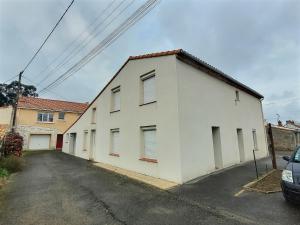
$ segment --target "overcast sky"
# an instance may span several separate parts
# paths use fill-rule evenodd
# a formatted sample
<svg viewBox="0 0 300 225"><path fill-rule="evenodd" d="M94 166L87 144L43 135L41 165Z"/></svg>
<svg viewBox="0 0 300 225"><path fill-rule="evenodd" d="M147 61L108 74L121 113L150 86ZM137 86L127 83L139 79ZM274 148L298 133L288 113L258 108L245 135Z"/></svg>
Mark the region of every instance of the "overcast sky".
<svg viewBox="0 0 300 225"><path fill-rule="evenodd" d="M52 93L44 93L41 97L79 101L91 101L129 56L146 53L181 48L214 66L257 91L265 96L263 103L265 118L270 121L274 122L279 114L282 121L292 119L300 121L300 0L271 0L267 1L259 0L162 0L153 10L95 58L81 70L57 87L52 89ZM37 88L40 89L52 81L65 71L88 52L139 6L143 4L144 0L115 0L107 11L102 12L111 2L107 0L76 0L55 32L26 72L24 76L38 83L47 77ZM1 15L0 20L0 82L3 82L15 75L24 67L64 11L70 1L63 0L0 0ZM105 23L101 23L109 13L109 9L113 9L121 3L120 10L130 4L122 14L109 26L104 30ZM66 58L75 47L87 40L91 40L82 51L58 70L54 68ZM98 36L93 31L93 27L88 25L98 23Z"/></svg>

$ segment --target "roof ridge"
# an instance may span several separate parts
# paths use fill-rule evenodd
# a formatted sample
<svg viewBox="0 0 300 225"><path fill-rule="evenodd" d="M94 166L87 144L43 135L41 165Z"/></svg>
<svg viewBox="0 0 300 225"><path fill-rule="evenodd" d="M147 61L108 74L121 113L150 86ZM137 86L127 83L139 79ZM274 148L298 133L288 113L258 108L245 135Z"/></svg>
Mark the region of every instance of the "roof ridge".
<svg viewBox="0 0 300 225"><path fill-rule="evenodd" d="M63 100L53 99L49 99L37 97L27 96L21 96L20 99L23 98L26 100L27 99L37 99L50 101L63 102L67 103L80 104L87 105L90 103L86 102L84 103L80 102L70 101Z"/></svg>

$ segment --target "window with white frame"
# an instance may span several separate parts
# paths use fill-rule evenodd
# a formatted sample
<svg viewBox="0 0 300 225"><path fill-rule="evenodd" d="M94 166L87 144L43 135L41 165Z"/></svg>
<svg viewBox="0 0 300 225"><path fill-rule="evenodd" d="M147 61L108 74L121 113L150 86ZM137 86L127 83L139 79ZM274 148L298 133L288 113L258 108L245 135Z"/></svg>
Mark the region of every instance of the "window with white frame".
<svg viewBox="0 0 300 225"><path fill-rule="evenodd" d="M120 133L118 128L114 129L111 129L111 144L110 153L116 155L120 154L119 153L120 147Z"/></svg>
<svg viewBox="0 0 300 225"><path fill-rule="evenodd" d="M53 113L43 112L39 112L37 117L37 121L40 122L53 122Z"/></svg>
<svg viewBox="0 0 300 225"><path fill-rule="evenodd" d="M111 106L111 110L112 112L119 111L120 109L120 105L121 101L120 96L120 87L121 86L117 87L111 90L112 91L111 95L112 93Z"/></svg>
<svg viewBox="0 0 300 225"><path fill-rule="evenodd" d="M143 158L152 159L156 160L157 156L157 150L156 131L156 126L144 126L146 127L141 127L142 135L143 149L142 156Z"/></svg>
<svg viewBox="0 0 300 225"><path fill-rule="evenodd" d="M254 150L258 150L257 137L256 130L254 129L252 130L253 142L254 146Z"/></svg>
<svg viewBox="0 0 300 225"><path fill-rule="evenodd" d="M83 136L83 151L86 151L87 149L87 144L88 132L89 131L85 130Z"/></svg>
<svg viewBox="0 0 300 225"><path fill-rule="evenodd" d="M91 123L96 123L96 108L93 108L92 110L92 114Z"/></svg>
<svg viewBox="0 0 300 225"><path fill-rule="evenodd" d="M58 119L63 120L65 119L65 112L59 112L58 115Z"/></svg>
<svg viewBox="0 0 300 225"><path fill-rule="evenodd" d="M152 72L145 75L141 76L142 86L142 104L144 104L151 103L156 101L156 95L155 78L155 74L156 73Z"/></svg>

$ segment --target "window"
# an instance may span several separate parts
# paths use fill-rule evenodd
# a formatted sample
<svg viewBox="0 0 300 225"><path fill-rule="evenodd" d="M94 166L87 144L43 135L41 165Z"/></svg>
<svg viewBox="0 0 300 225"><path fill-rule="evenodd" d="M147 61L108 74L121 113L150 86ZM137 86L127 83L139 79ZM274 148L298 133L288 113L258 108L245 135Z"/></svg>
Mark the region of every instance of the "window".
<svg viewBox="0 0 300 225"><path fill-rule="evenodd" d="M120 145L119 140L119 129L112 129L111 132L111 144L110 155L115 156L119 156Z"/></svg>
<svg viewBox="0 0 300 225"><path fill-rule="evenodd" d="M153 72L142 76L141 75L142 87L142 104L144 104L151 103L156 101L156 97L155 82L155 75Z"/></svg>
<svg viewBox="0 0 300 225"><path fill-rule="evenodd" d="M237 89L235 92L235 98L236 96L235 101L237 101L235 102L240 101L239 95L239 91Z"/></svg>
<svg viewBox="0 0 300 225"><path fill-rule="evenodd" d="M143 146L142 159L148 159L152 160L152 162L157 162L156 159L157 157L156 152L157 148L156 135L156 126L147 126L145 127L141 127L142 135ZM149 160L145 160L147 161Z"/></svg>
<svg viewBox="0 0 300 225"><path fill-rule="evenodd" d="M65 116L65 112L59 112L58 117L58 119L63 120L64 120Z"/></svg>
<svg viewBox="0 0 300 225"><path fill-rule="evenodd" d="M120 110L120 87L121 86L117 87L111 90L112 92L111 110L111 112L121 111Z"/></svg>
<svg viewBox="0 0 300 225"><path fill-rule="evenodd" d="M252 133L254 146L254 150L258 150L257 139L256 130L254 129L253 128Z"/></svg>
<svg viewBox="0 0 300 225"><path fill-rule="evenodd" d="M37 118L38 121L41 122L53 122L53 113L45 113L39 112Z"/></svg>
<svg viewBox="0 0 300 225"><path fill-rule="evenodd" d="M86 151L87 149L87 143L88 131L84 131L83 138L83 151Z"/></svg>
<svg viewBox="0 0 300 225"><path fill-rule="evenodd" d="M93 108L92 111L92 118L91 123L96 123L96 108Z"/></svg>

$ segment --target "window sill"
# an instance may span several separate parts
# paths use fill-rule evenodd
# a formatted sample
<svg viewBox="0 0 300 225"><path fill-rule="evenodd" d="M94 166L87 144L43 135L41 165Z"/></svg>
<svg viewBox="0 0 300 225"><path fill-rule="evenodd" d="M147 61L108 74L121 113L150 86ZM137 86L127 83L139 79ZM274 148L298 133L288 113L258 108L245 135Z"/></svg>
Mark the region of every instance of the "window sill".
<svg viewBox="0 0 300 225"><path fill-rule="evenodd" d="M120 155L116 153L111 153L108 155L116 157L120 157Z"/></svg>
<svg viewBox="0 0 300 225"><path fill-rule="evenodd" d="M112 114L113 113L120 112L120 110L117 110L109 112Z"/></svg>
<svg viewBox="0 0 300 225"><path fill-rule="evenodd" d="M158 102L156 101L151 101L153 102L149 102L138 105L140 106L149 105L150 104Z"/></svg>
<svg viewBox="0 0 300 225"><path fill-rule="evenodd" d="M144 158L140 158L139 160L152 163L157 163L159 162L155 159Z"/></svg>
<svg viewBox="0 0 300 225"><path fill-rule="evenodd" d="M54 124L54 122L47 122L37 121L37 123L42 124Z"/></svg>

